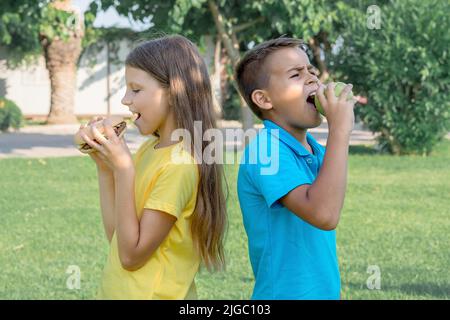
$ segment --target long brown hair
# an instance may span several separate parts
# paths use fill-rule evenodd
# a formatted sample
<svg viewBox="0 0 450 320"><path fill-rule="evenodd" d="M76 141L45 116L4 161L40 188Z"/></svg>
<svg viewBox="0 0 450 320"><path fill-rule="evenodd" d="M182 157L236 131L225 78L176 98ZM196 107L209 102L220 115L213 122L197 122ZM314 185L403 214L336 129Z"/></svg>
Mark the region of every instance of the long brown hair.
<svg viewBox="0 0 450 320"><path fill-rule="evenodd" d="M202 127L201 138L206 130L216 127L216 123L210 79L208 73L206 65L197 48L193 43L184 37L177 35L159 37L158 38L143 42L130 52L125 61L126 65L143 70L147 72L168 89L169 107L173 108L177 127L188 130L191 136L194 137L194 121L201 121ZM192 217L191 231L195 246L204 264L208 270L225 268L225 263L223 242L227 222L226 215L226 207L222 184L224 178L222 165L215 163L208 165L202 160L199 164L200 179L196 207ZM194 143L193 137L191 143L191 149L201 156L207 145L207 141L202 141L201 150Z"/></svg>

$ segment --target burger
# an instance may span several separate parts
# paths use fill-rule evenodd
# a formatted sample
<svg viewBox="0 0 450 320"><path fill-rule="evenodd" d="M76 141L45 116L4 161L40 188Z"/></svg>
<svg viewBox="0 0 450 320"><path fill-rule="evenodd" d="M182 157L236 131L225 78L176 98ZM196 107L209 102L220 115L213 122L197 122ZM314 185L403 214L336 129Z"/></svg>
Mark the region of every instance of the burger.
<svg viewBox="0 0 450 320"><path fill-rule="evenodd" d="M93 123L81 129L75 134L74 138L74 142L80 152L85 153L89 153L97 151L97 150L93 148L82 139L81 134L83 132L90 138L94 140L95 142L100 143L95 140L92 134L90 126L95 126L100 133L107 139L108 139L105 132L105 128L103 122L103 121L107 119L103 119ZM127 125L123 117L115 115L109 117L111 124L116 134L119 139L122 137L126 130Z"/></svg>

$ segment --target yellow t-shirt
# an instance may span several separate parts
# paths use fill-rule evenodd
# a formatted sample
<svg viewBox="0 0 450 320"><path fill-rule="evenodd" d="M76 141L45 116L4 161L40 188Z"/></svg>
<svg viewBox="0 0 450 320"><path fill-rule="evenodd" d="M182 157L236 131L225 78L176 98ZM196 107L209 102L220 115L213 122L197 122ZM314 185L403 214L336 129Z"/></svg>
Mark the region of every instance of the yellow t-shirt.
<svg viewBox="0 0 450 320"><path fill-rule="evenodd" d="M97 299L197 299L194 278L200 265L200 258L195 249L190 229L191 223L191 216L195 209L199 179L199 173L198 168L190 154L182 148L182 142L163 148L153 149L160 139L152 136L140 146L133 158L135 166L135 203L139 220L145 208L163 211L176 217L177 220L166 238L151 256L144 266L137 270L131 272L123 269L119 258L117 238L115 232L112 238L109 254L103 275Z"/></svg>

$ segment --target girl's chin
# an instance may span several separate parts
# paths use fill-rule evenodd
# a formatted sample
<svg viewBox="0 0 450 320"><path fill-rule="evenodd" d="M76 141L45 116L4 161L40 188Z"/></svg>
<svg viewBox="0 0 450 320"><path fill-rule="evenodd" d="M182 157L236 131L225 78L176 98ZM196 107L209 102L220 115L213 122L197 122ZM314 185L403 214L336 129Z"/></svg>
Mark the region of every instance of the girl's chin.
<svg viewBox="0 0 450 320"><path fill-rule="evenodd" d="M147 132L142 128L140 123L138 122L134 122L135 125L141 135L145 136L151 134L151 132L149 133Z"/></svg>

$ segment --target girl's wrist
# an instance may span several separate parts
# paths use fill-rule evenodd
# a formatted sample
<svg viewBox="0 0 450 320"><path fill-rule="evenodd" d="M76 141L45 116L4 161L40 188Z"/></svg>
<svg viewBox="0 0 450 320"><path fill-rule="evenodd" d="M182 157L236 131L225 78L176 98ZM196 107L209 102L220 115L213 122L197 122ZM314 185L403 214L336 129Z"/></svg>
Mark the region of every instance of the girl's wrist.
<svg viewBox="0 0 450 320"><path fill-rule="evenodd" d="M112 171L108 168L104 168L104 167L97 166L97 170L99 175L104 176L109 176L113 177L114 176Z"/></svg>

